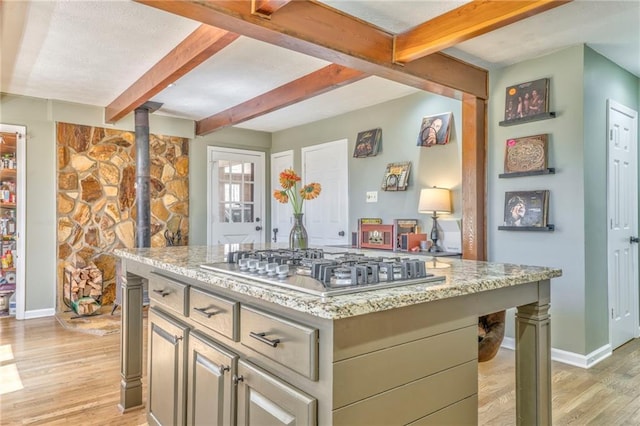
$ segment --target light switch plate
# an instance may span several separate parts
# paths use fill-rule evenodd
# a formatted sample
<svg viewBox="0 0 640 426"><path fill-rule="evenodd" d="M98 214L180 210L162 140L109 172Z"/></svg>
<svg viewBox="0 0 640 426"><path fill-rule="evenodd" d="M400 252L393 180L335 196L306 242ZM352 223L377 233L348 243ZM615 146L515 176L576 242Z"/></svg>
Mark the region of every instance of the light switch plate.
<svg viewBox="0 0 640 426"><path fill-rule="evenodd" d="M368 191L366 194L366 202L369 203L376 203L378 200L378 192L376 191Z"/></svg>

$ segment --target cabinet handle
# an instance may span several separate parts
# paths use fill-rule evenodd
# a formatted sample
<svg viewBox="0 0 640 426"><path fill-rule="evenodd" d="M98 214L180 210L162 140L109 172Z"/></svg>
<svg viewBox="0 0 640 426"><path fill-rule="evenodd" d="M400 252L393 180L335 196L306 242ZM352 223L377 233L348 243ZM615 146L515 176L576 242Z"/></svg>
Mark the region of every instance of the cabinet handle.
<svg viewBox="0 0 640 426"><path fill-rule="evenodd" d="M228 366L220 366L219 374L222 376L225 372L230 371L230 367Z"/></svg>
<svg viewBox="0 0 640 426"><path fill-rule="evenodd" d="M280 339L274 339L272 340L265 337L267 333L263 332L260 333L250 332L250 337L251 337L259 341L269 345L275 348L280 343Z"/></svg>
<svg viewBox="0 0 640 426"><path fill-rule="evenodd" d="M216 312L206 312L208 311L206 310L210 308L200 308L194 307L194 310L209 318L214 315L218 313Z"/></svg>
<svg viewBox="0 0 640 426"><path fill-rule="evenodd" d="M166 296L170 295L170 293L163 290L154 289L153 292L154 292L162 296L162 297L166 297Z"/></svg>
<svg viewBox="0 0 640 426"><path fill-rule="evenodd" d="M243 376L241 374L240 376L234 375L232 379L233 384L236 385L240 382L243 382L244 380Z"/></svg>

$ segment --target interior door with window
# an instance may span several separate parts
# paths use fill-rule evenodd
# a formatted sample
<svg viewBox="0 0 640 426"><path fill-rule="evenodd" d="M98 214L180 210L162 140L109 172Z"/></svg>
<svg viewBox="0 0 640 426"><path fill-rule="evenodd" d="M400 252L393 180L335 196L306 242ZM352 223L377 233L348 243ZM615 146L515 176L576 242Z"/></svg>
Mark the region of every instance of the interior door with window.
<svg viewBox="0 0 640 426"><path fill-rule="evenodd" d="M222 244L257 243L263 243L265 239L264 220L264 184L265 154L261 152L215 147L208 147L208 180L209 184L208 195L208 236L207 241L209 245Z"/></svg>

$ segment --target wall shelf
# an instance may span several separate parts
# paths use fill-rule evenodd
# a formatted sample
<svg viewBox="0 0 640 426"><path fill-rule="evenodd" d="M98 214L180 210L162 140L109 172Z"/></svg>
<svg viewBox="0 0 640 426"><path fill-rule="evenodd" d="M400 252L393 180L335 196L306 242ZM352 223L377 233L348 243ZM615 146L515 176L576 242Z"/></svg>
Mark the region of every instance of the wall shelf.
<svg viewBox="0 0 640 426"><path fill-rule="evenodd" d="M548 225L544 227L528 226L498 226L498 230L517 231L541 232L553 232L556 226L552 224L548 224Z"/></svg>
<svg viewBox="0 0 640 426"><path fill-rule="evenodd" d="M511 178L528 176L539 175L555 174L555 168L545 168L547 169L531 171L514 172L499 174L499 178Z"/></svg>
<svg viewBox="0 0 640 426"><path fill-rule="evenodd" d="M536 115L519 118L508 120L502 121L498 124L503 127L510 126L531 122L544 120L553 118L557 117L555 112L546 112L544 113L536 114Z"/></svg>

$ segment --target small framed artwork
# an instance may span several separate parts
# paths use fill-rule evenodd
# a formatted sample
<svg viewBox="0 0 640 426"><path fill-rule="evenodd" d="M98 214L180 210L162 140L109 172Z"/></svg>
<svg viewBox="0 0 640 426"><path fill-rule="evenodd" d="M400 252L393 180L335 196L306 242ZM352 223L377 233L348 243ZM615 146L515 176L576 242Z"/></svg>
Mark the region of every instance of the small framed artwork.
<svg viewBox="0 0 640 426"><path fill-rule="evenodd" d="M444 145L448 143L450 138L450 129L453 116L451 112L428 116L423 118L416 146L429 147L436 145Z"/></svg>
<svg viewBox="0 0 640 426"><path fill-rule="evenodd" d="M547 222L548 210L549 190L538 190L534 191L505 192L504 217L504 226L513 227L547 227Z"/></svg>
<svg viewBox="0 0 640 426"><path fill-rule="evenodd" d="M377 128L358 133L354 150L353 157L360 158L368 157L377 155L380 149L382 132L382 128Z"/></svg>
<svg viewBox="0 0 640 426"><path fill-rule="evenodd" d="M509 139L506 141L504 162L504 173L513 173L545 170L548 166L547 157L548 134L536 135Z"/></svg>
<svg viewBox="0 0 640 426"><path fill-rule="evenodd" d="M548 112L548 96L549 78L545 78L518 84L506 88L505 109L505 121L516 120L541 114Z"/></svg>
<svg viewBox="0 0 640 426"><path fill-rule="evenodd" d="M389 191L402 191L407 189L408 185L409 175L411 166L411 162L399 162L397 163L389 163L386 168L385 173L381 187L382 190Z"/></svg>

